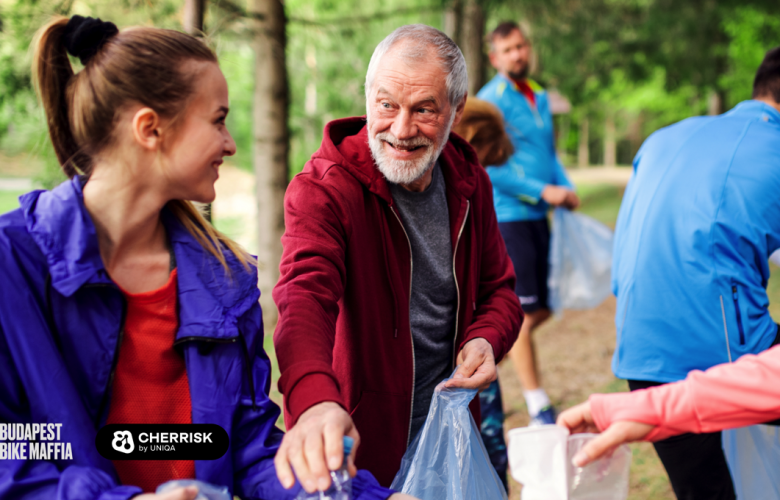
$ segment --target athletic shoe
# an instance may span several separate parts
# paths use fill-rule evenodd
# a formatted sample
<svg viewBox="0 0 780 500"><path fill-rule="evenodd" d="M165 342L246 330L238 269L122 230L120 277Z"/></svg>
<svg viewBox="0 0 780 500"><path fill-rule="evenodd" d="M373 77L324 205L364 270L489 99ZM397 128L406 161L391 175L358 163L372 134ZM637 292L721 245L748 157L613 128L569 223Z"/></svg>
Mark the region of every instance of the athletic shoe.
<svg viewBox="0 0 780 500"><path fill-rule="evenodd" d="M529 427L533 427L540 426L548 424L555 424L557 415L555 408L552 405L548 405L541 410L537 415L532 418L529 424Z"/></svg>

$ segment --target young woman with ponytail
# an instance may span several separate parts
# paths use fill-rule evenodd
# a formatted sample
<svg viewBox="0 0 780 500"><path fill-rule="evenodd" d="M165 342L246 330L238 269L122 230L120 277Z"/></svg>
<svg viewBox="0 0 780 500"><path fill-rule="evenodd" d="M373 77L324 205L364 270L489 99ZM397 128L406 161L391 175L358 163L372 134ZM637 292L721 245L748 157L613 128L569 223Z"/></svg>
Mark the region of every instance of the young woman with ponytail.
<svg viewBox="0 0 780 500"><path fill-rule="evenodd" d="M243 499L294 498L300 488L284 489L277 478L272 461L283 435L275 426L280 410L269 400L270 362L262 347L263 328L254 258L204 220L190 201L212 202L220 163L235 152L235 143L225 127L228 104L227 85L212 51L199 40L179 32L146 27L118 30L114 24L78 16L54 20L39 31L33 70L55 152L70 180L51 191L35 191L20 197L21 208L0 217L0 423L61 423L61 442L71 443L72 457L33 460L22 457L0 461L0 499L117 500L193 500L198 492L190 487L159 495L150 492L169 479L191 478L225 487ZM221 425L231 438L229 451L217 460L110 461L100 456L95 445L96 432L107 423L207 423ZM381 500L393 494L361 470L353 483L355 498ZM80 59L84 69L74 74L68 54Z"/></svg>

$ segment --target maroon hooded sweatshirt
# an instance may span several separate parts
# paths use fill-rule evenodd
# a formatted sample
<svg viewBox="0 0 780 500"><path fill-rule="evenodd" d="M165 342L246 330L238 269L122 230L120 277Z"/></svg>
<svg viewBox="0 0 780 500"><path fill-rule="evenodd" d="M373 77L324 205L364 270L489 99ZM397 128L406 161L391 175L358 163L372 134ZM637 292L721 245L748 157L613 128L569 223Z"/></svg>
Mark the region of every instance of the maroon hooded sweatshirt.
<svg viewBox="0 0 780 500"><path fill-rule="evenodd" d="M303 412L319 402L334 401L344 407L351 415L361 437L356 465L373 473L381 484L388 487L399 468L410 438L415 369L412 337L409 319L412 265L411 246L385 179L376 166L369 149L365 118L348 118L330 122L325 129L322 146L289 185L285 197L285 228L280 280L272 293L280 314L273 340L281 371L279 388L283 395L286 427L291 428ZM515 274L498 227L493 205L491 183L469 143L452 133L439 159L446 186L458 303L452 363L465 343L479 337L489 340L498 362L515 342L524 316L514 290ZM476 420L480 421L477 397L470 406Z"/></svg>

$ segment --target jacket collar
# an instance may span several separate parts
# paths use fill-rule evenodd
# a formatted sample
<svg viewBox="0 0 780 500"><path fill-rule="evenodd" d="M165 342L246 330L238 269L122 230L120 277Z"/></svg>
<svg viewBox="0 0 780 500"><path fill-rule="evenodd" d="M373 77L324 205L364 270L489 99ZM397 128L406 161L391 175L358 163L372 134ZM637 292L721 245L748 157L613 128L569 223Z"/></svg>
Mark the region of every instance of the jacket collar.
<svg viewBox="0 0 780 500"><path fill-rule="evenodd" d="M178 270L179 329L176 340L185 337L233 338L238 335L236 319L246 312L259 298L256 269L247 272L231 253L225 250L230 272L229 276L219 261L205 250L197 241L168 210L163 210L162 220L172 245ZM85 178L77 177L63 183L51 191L36 191L23 195L20 200L28 231L45 257L49 268L52 288L68 298L85 285L113 285L100 255L95 227L83 203L83 186L86 182Z"/></svg>
<svg viewBox="0 0 780 500"><path fill-rule="evenodd" d="M780 123L780 111L765 103L760 101L750 99L752 100L747 100L740 103L726 114L761 114L762 119L776 123Z"/></svg>
<svg viewBox="0 0 780 500"><path fill-rule="evenodd" d="M333 162L348 171L371 192L383 199L389 204L393 204L392 197L386 180L375 164L368 145L368 135L365 117L353 117L331 121L325 127L323 139L320 149L313 155L313 159L322 158ZM477 185L477 175L475 169L482 168L472 147L455 133L451 133L439 160L447 187L464 198L471 198Z"/></svg>

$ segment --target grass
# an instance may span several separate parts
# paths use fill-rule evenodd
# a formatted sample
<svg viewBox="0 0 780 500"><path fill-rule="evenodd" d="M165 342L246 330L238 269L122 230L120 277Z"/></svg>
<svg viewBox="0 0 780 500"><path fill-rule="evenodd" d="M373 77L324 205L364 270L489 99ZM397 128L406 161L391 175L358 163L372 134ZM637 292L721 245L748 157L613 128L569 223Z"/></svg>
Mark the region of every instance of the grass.
<svg viewBox="0 0 780 500"><path fill-rule="evenodd" d="M619 208L623 196L624 188L613 185L605 184L581 184L576 188L581 199L581 205L579 212L594 218L607 225L614 229Z"/></svg>
<svg viewBox="0 0 780 500"><path fill-rule="evenodd" d="M0 191L0 214L8 212L14 210L19 207L18 197L25 193L22 191Z"/></svg>

